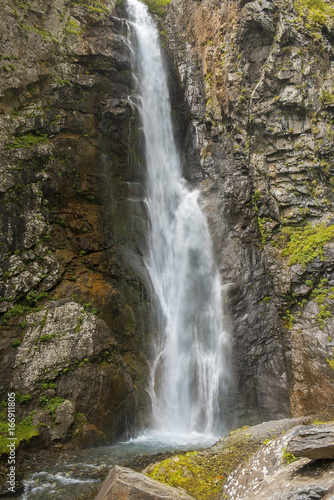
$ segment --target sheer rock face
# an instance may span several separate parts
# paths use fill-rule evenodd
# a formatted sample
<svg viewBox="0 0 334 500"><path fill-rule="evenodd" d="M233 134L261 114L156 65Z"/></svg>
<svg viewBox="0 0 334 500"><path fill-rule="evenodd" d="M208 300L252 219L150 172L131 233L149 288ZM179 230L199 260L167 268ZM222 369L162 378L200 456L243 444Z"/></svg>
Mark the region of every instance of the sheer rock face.
<svg viewBox="0 0 334 500"><path fill-rule="evenodd" d="M291 453L297 457L304 457L316 460L317 459L334 459L334 424L326 424L328 425L310 426L304 426L300 428L298 433L291 439L287 448L287 452Z"/></svg>
<svg viewBox="0 0 334 500"><path fill-rule="evenodd" d="M17 403L20 419L35 410L49 427L53 427L50 400L69 401L77 413L74 421L66 417L63 431L51 436L53 440L65 439L74 434L87 443L84 429L96 435L96 443L106 437L110 440L127 435L144 423L150 403L144 387L148 371L145 354L152 326L147 322L151 299L142 255L146 252L147 215L144 200L144 172L140 161L142 148L137 113L129 99L133 86L126 26L113 1L103 0L98 7L93 2L33 0L27 4L13 0L1 2L0 39L0 193L0 310L2 314L0 344L0 397L5 400L10 389L19 392Z"/></svg>
<svg viewBox="0 0 334 500"><path fill-rule="evenodd" d="M333 224L333 154L332 120L333 116L333 22L329 16L325 29L300 16L291 1L258 2L173 0L163 27L168 31L167 50L184 95L186 121L180 135L186 178L201 189L203 204L211 226L216 254L227 298L226 325L233 339L236 384L227 403L233 414L246 421L275 418L291 413L296 416L330 407L333 402L334 377L330 362L333 358L333 309L334 259L332 242L324 246L324 258L316 257L308 262L291 265L289 256L283 256L289 240L284 236L296 224Z"/></svg>

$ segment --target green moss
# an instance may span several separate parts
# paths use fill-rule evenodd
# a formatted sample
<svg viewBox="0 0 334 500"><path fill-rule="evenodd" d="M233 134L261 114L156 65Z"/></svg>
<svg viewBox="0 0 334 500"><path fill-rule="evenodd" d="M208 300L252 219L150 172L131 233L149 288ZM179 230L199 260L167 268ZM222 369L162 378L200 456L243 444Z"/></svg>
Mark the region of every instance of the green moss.
<svg viewBox="0 0 334 500"><path fill-rule="evenodd" d="M313 225L309 224L302 227L287 227L282 230L283 240L284 236L288 241L282 252L282 256L290 256L289 265L302 264L304 268L308 262L312 262L318 255L323 261L324 257L323 246L334 239L334 225L327 226L324 224Z"/></svg>
<svg viewBox="0 0 334 500"><path fill-rule="evenodd" d="M30 394L22 394L18 392L16 394L16 401L21 404L26 404L31 401L32 397Z"/></svg>
<svg viewBox="0 0 334 500"><path fill-rule="evenodd" d="M294 4L297 12L304 20L307 28L312 29L318 28L329 24L333 22L334 16L334 8L330 4L323 0L295 0Z"/></svg>
<svg viewBox="0 0 334 500"><path fill-rule="evenodd" d="M333 350L333 355L332 359L328 359L328 357L326 360L332 370L334 370L334 347Z"/></svg>
<svg viewBox="0 0 334 500"><path fill-rule="evenodd" d="M51 340L55 337L55 333L51 333L53 334L45 334L39 337L38 341L37 341L38 343L47 342Z"/></svg>
<svg viewBox="0 0 334 500"><path fill-rule="evenodd" d="M260 443L256 444L252 441L244 428L230 433L227 439L226 446L217 453L195 452L174 456L150 467L147 473L147 475L164 483L176 487L181 486L196 499L204 500L208 500L212 498L217 498L220 493L224 479L239 465L247 460L251 454L255 452L259 447Z"/></svg>
<svg viewBox="0 0 334 500"><path fill-rule="evenodd" d="M19 148L31 148L38 144L48 142L48 138L47 134L39 134L28 133L15 137L15 138L13 143L9 143L6 147L7 151L8 149Z"/></svg>
<svg viewBox="0 0 334 500"><path fill-rule="evenodd" d="M26 313L26 312L30 312L32 311L31 307L27 306L24 306L20 304L16 304L13 308L9 310L3 315L2 320L5 325L11 318L15 316L19 316Z"/></svg>
<svg viewBox="0 0 334 500"><path fill-rule="evenodd" d="M292 463L297 460L299 459L291 453L285 451L287 450L285 448L283 451L283 462L287 464L288 465Z"/></svg>
<svg viewBox="0 0 334 500"><path fill-rule="evenodd" d="M289 310L288 311L287 309L286 314L283 318L283 324L287 329L291 329L296 320L294 316L293 316Z"/></svg>
<svg viewBox="0 0 334 500"><path fill-rule="evenodd" d="M172 0L143 0L143 2L147 5L150 12L156 14L160 16L165 16L167 11L167 8L171 1Z"/></svg>
<svg viewBox="0 0 334 500"><path fill-rule="evenodd" d="M22 441L28 442L33 437L39 435L38 429L34 426L30 425L26 425L25 423L17 423L15 429L15 439L16 437L15 446L16 450ZM8 447L8 422L0 422L0 454L8 453L9 448Z"/></svg>
<svg viewBox="0 0 334 500"><path fill-rule="evenodd" d="M53 421L54 419L55 421L55 415L57 408L66 400L61 398L56 397L51 399L46 407L46 409L49 413Z"/></svg>

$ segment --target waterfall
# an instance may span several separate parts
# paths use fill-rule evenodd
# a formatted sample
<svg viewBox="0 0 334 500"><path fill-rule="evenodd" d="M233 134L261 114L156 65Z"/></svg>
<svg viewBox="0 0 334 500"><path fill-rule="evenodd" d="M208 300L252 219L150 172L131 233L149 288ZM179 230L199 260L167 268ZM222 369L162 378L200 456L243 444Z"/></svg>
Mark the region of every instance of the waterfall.
<svg viewBox="0 0 334 500"><path fill-rule="evenodd" d="M159 305L161 319L159 327L160 335L156 342L156 350L151 372L151 393L155 425L159 430L183 433L197 432L206 433L222 429L222 409L228 374L226 366L226 350L228 341L222 325L221 284L214 260L211 240L205 216L198 203L199 190L191 191L182 177L182 171L173 136L170 105L166 73L160 48L158 31L145 5L137 0L126 0L132 35L136 38L132 45L137 76L141 118L144 132L147 170L147 198L150 220L149 253L147 266Z"/></svg>

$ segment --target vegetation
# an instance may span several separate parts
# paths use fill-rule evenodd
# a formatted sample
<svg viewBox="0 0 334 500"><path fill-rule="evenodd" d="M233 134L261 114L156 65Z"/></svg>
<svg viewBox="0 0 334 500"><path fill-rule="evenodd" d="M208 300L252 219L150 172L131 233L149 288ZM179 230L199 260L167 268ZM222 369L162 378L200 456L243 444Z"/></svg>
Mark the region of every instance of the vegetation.
<svg viewBox="0 0 334 500"><path fill-rule="evenodd" d="M323 261L324 255L323 248L325 244L334 239L334 225L326 227L326 224L320 224L313 226L310 223L305 226L299 227L287 227L282 230L282 239L287 239L288 243L282 252L282 256L290 256L289 265L302 264L304 268L308 262L312 262L318 255Z"/></svg>
<svg viewBox="0 0 334 500"><path fill-rule="evenodd" d="M48 138L47 134L39 134L27 133L19 136L15 137L14 142L10 143L6 146L6 149L21 148L31 148L38 144L48 142Z"/></svg>
<svg viewBox="0 0 334 500"><path fill-rule="evenodd" d="M285 451L287 450L285 448L283 451L283 462L284 462L288 465L292 463L297 460L299 459L291 453Z"/></svg>
<svg viewBox="0 0 334 500"><path fill-rule="evenodd" d="M167 6L170 4L171 0L143 0L143 2L147 5L150 12L157 15L162 16L166 16Z"/></svg>
<svg viewBox="0 0 334 500"><path fill-rule="evenodd" d="M227 476L239 465L245 462L259 447L263 443L255 443L251 438L247 427L231 432L227 439L227 444L216 453L195 452L191 452L184 455L175 455L157 464L152 465L148 470L147 475L164 483L177 487L182 487L195 498L203 500L207 500L217 497L221 491L223 482Z"/></svg>
<svg viewBox="0 0 334 500"><path fill-rule="evenodd" d="M40 435L37 429L35 426L29 425L28 426L26 422L16 423L15 430L15 435L16 439L15 444L16 450L20 443L24 441L28 442L32 437ZM8 447L8 422L0 422L0 454L8 453L9 448Z"/></svg>
<svg viewBox="0 0 334 500"><path fill-rule="evenodd" d="M324 0L295 0L294 4L297 12L306 22L306 27L311 28L319 27L328 25L334 18L334 8L328 3Z"/></svg>

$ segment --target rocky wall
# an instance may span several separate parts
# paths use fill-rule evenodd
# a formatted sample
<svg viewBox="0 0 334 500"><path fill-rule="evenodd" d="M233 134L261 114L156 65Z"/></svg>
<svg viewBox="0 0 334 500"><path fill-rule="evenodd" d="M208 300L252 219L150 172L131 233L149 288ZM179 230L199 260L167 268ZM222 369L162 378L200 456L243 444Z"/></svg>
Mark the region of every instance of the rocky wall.
<svg viewBox="0 0 334 500"><path fill-rule="evenodd" d="M148 321L151 299L145 269L142 259L146 247L147 217L144 199L144 174L141 138L138 132L138 115L129 97L134 89L126 27L121 6L109 1L22 1L1 2L0 39L0 167L1 171L0 246L1 333L0 337L1 395L4 409L8 389L17 391L18 416L36 424L46 440L59 441L74 436L85 445L126 436L143 426L149 412L150 402L145 389L148 367L144 352L148 355L147 340L153 327Z"/></svg>

